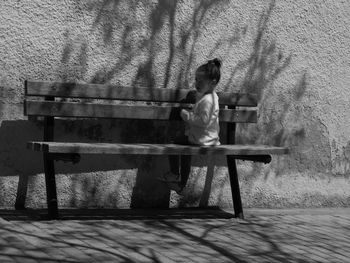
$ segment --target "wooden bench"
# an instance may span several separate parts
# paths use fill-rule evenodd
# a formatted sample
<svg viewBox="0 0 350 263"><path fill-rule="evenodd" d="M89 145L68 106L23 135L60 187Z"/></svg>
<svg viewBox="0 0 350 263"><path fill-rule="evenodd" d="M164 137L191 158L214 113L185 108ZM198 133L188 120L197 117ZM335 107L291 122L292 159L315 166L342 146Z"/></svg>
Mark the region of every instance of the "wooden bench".
<svg viewBox="0 0 350 263"><path fill-rule="evenodd" d="M60 160L76 162L80 161L80 154L130 154L153 155L226 155L232 194L235 216L243 219L243 212L235 159L238 159L269 163L273 154L288 154L288 148L262 145L241 145L235 144L236 123L257 123L257 107L257 98L254 94L231 93L218 92L220 108L219 122L227 123L227 143L219 146L188 146L172 144L124 143L120 142L108 143L54 142L54 127L55 117L66 118L105 118L128 119L141 119L175 121L182 121L179 115L181 108L189 107L193 93L185 89L155 89L124 87L112 85L67 83L32 81L25 81L25 96L24 111L26 116L42 116L44 120L43 141L32 141L27 143L27 149L43 152L48 214L50 219L55 219L59 217L56 187L54 161ZM113 100L118 101L132 101L133 105L118 104L117 102L109 103Z"/></svg>

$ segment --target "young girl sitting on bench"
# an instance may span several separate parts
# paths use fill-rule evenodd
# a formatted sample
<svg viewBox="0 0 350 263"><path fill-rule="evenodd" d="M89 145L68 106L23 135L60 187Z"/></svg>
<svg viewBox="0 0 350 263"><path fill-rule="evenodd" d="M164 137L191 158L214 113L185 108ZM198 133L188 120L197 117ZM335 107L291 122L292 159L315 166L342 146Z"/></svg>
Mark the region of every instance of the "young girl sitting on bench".
<svg viewBox="0 0 350 263"><path fill-rule="evenodd" d="M188 110L182 109L180 115L186 125L185 134L178 136L174 139L174 143L185 145L220 145L219 138L219 108L218 97L215 91L215 88L220 79L220 72L221 62L216 58L202 65L196 70L195 77L196 98L196 102L192 110ZM185 155L179 156L173 155L169 155L170 172L166 173L162 177L158 179L167 183L170 189L175 191L179 194L181 194L188 180L191 166L191 155Z"/></svg>

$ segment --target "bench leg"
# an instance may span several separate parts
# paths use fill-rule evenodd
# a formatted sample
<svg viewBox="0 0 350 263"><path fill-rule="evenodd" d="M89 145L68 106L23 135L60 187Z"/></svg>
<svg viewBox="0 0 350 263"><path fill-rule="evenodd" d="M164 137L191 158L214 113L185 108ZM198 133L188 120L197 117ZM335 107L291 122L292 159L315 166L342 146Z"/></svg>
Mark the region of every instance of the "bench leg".
<svg viewBox="0 0 350 263"><path fill-rule="evenodd" d="M16 210L21 210L25 209L25 202L27 193L28 183L28 175L26 174L20 174L19 176L19 180L18 185L16 198L15 207Z"/></svg>
<svg viewBox="0 0 350 263"><path fill-rule="evenodd" d="M232 194L233 203L235 215L235 217L240 217L238 218L244 219L242 204L241 200L240 189L239 184L237 171L236 162L235 158L232 156L227 156L227 162L229 174L231 188Z"/></svg>
<svg viewBox="0 0 350 263"><path fill-rule="evenodd" d="M50 158L49 159L49 154L44 154L44 167L45 173L46 193L47 197L48 215L49 219L58 219L58 206L57 197L56 186L55 175L54 162L55 161Z"/></svg>

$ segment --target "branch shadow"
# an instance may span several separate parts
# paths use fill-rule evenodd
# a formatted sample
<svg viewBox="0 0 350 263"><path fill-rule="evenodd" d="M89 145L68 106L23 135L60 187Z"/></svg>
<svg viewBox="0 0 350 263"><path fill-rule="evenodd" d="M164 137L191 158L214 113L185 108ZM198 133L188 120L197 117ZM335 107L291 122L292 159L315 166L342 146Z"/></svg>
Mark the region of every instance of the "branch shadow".
<svg viewBox="0 0 350 263"><path fill-rule="evenodd" d="M15 257L17 261L23 261L23 255L35 260L44 262L48 261L47 255L51 255L50 261L56 262L81 262L81 255L87 262L87 257L92 257L94 261L102 262L106 261L131 262L149 261L154 262L165 262L164 258L182 262L190 262L194 260L202 262L211 262L215 261L226 262L311 262L316 258L326 260L333 257L334 252L346 255L346 239L344 235L337 236L328 229L330 221L337 231L346 230L346 218L320 219L315 214L306 216L296 215L294 210L291 214L277 214L271 215L271 210L265 214L251 215L249 220L238 220L226 219L224 215L217 215L211 218L205 217L195 217L195 220L177 220L182 211L176 210L170 210L147 211L113 210L107 215L107 219L113 218L115 212L121 215L114 220L98 220L99 215L97 210L96 219L93 214L90 221L82 211L69 212L65 215L81 215L83 220L55 221L29 221L18 213L14 216L12 211L0 210L0 216L9 218L10 222L2 220L0 224L0 231L3 243L0 249L0 255ZM152 219L155 214L174 216L157 217L157 221ZM79 252L73 253L67 258L66 252ZM314 217L317 221L311 222L309 217ZM189 213L195 213L195 209L190 209ZM10 219L11 213L16 219ZM329 211L323 212L328 215ZM63 257L59 256L62 251ZM320 250L325 253L320 254Z"/></svg>
<svg viewBox="0 0 350 263"><path fill-rule="evenodd" d="M256 93L258 97L258 109L259 113L258 122L253 129L251 124L241 124L237 125L237 129L236 142L244 144L263 144L277 146L290 147L291 155L295 155L296 146L303 144L306 137L306 128L301 119L301 113L298 108L308 87L308 72L304 71L300 78L292 89L288 90L286 95L273 85L289 68L292 62L293 54L286 54L282 49L278 47L275 40L266 36L270 20L276 6L276 0L270 0L266 9L260 16L259 21L253 41L253 46L251 54L245 59L238 62L224 87L224 91L232 91L234 87L238 87L238 92ZM288 159L293 159L293 157L284 157L274 156L273 161L270 165L265 174L265 180L271 169L275 169L275 174L278 176L289 169L293 169L293 165L288 165ZM252 189L255 179L260 175L264 164L252 163L252 169L247 176L248 180L245 186L249 191ZM293 114L294 128L288 121Z"/></svg>

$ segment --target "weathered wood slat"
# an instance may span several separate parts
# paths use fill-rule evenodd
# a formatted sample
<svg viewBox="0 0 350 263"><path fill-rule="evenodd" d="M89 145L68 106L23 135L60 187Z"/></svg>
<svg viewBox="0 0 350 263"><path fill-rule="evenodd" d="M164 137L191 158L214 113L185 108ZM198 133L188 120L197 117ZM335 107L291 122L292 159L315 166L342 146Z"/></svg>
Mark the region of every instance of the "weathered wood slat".
<svg viewBox="0 0 350 263"><path fill-rule="evenodd" d="M239 156L248 155L253 155L288 154L288 148L262 145L230 145L208 146L193 146L173 144L132 144L110 143L81 143L59 142L27 142L27 148L33 150L54 153L67 153L90 154L136 154L167 155L195 155L202 154L225 155L241 155Z"/></svg>
<svg viewBox="0 0 350 263"><path fill-rule="evenodd" d="M25 103L25 115L42 116L72 117L85 118L113 118L136 119L168 120L181 120L180 115L180 107L145 105L115 105L107 104L85 103L63 102L39 101L26 100ZM257 121L257 113L255 109L243 110L220 109L219 118L221 122L246 122L253 123Z"/></svg>
<svg viewBox="0 0 350 263"><path fill-rule="evenodd" d="M127 87L115 85L103 84L90 84L68 83L53 82L33 81L25 81L25 95L30 96L50 96L70 98L84 98L95 99L118 100L146 101L165 102L177 102L185 98L190 90L186 89L168 89L156 88L134 87ZM242 106L257 106L257 98L256 94L238 93L232 93L218 92L219 99L219 103L223 105Z"/></svg>

